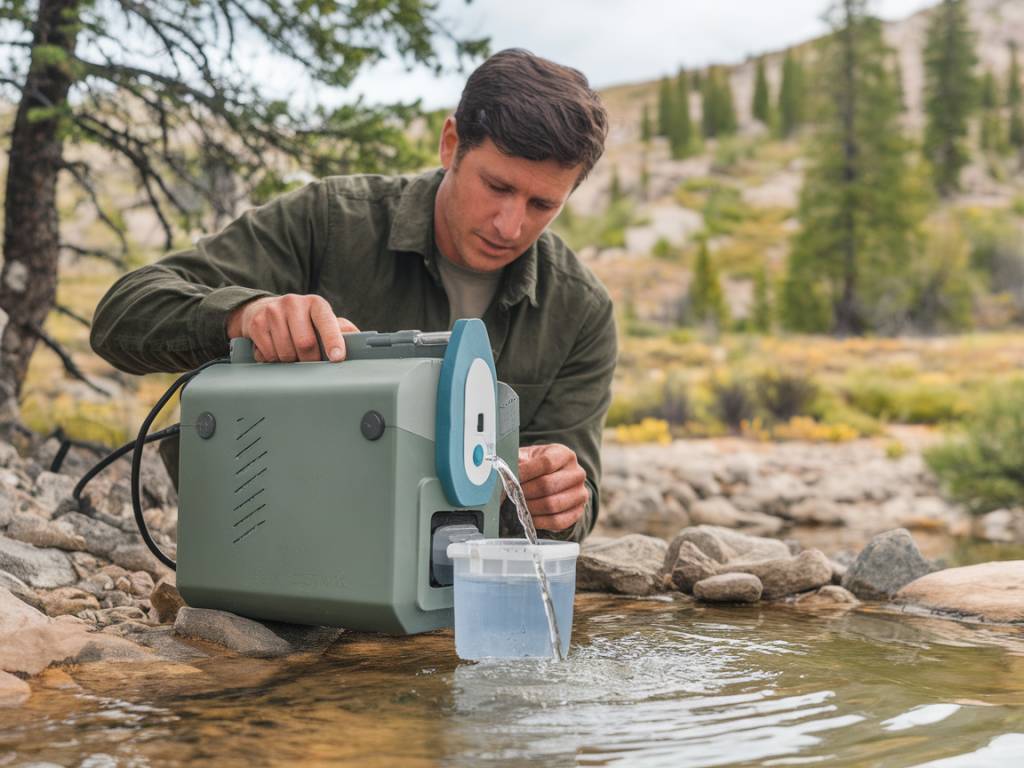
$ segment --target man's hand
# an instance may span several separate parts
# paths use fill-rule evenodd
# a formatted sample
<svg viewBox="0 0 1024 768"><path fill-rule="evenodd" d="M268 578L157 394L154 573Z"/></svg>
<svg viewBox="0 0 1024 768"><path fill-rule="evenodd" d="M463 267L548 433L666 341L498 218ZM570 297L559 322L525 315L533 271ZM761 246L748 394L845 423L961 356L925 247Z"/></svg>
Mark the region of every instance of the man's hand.
<svg viewBox="0 0 1024 768"><path fill-rule="evenodd" d="M283 296L265 297L251 301L234 310L229 316L227 330L229 338L244 337L252 340L255 348L254 358L259 362L274 362L317 361L321 359L317 338L318 333L329 359L334 363L345 359L346 349L342 333L359 331L357 327L345 318L336 317L328 301L321 296L288 294Z"/></svg>
<svg viewBox="0 0 1024 768"><path fill-rule="evenodd" d="M585 484L586 473L578 462L575 452L562 444L547 444L519 448L519 477L536 528L551 531L562 531L575 524L583 515L589 494Z"/></svg>

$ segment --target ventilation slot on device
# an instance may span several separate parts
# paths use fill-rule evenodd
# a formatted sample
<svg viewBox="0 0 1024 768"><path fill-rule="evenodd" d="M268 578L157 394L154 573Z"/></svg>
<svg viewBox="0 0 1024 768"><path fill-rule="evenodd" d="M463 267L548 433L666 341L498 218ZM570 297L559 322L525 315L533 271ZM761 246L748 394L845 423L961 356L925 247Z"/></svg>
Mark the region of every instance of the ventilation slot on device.
<svg viewBox="0 0 1024 768"><path fill-rule="evenodd" d="M266 459L269 452L265 445L261 428L267 417L261 417L250 424L244 416L235 420L238 432L234 444L236 469L231 481L234 485L234 497L235 505L231 513L236 519L232 526L233 543L237 544L254 532L266 522L265 477L268 470Z"/></svg>

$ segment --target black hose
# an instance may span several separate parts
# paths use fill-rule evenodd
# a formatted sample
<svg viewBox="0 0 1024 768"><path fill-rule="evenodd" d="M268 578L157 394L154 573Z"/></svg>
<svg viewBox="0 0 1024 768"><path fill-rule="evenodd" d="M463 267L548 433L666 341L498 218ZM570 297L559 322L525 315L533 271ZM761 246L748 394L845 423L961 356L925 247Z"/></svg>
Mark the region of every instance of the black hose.
<svg viewBox="0 0 1024 768"><path fill-rule="evenodd" d="M133 450L137 441L133 439L108 455L86 472L75 486L72 495L78 501L84 489L91 480L115 461ZM176 424L147 436L145 442L148 443L162 440L180 433L180 425Z"/></svg>
<svg viewBox="0 0 1024 768"><path fill-rule="evenodd" d="M150 535L143 514L141 498L141 466L142 454L149 428L158 414L178 389L182 387L202 370L213 365L229 362L229 358L221 358L207 362L193 370L179 376L157 402L143 421L134 444L134 450L132 458L131 487L133 510L136 523L144 542L156 558L170 569L176 570L176 563L161 551Z"/></svg>

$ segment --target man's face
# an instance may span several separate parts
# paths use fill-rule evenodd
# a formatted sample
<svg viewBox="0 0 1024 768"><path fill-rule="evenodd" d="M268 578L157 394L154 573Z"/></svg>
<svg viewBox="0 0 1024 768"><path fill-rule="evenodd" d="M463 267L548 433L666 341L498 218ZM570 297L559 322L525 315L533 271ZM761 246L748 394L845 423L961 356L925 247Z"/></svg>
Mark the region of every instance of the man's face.
<svg viewBox="0 0 1024 768"><path fill-rule="evenodd" d="M440 150L441 160L446 172L435 200L435 237L443 255L456 264L478 271L493 271L508 265L529 248L559 212L572 191L581 172L581 167L565 168L554 160L533 161L504 154L489 139L469 150L455 162L458 139L453 118L449 117L443 127Z"/></svg>

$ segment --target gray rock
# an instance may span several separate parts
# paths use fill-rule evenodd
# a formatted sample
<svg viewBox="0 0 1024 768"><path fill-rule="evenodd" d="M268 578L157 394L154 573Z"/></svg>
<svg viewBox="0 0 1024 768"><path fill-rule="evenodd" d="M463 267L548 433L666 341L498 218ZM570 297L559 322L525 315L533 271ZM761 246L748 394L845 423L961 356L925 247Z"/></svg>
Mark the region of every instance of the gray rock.
<svg viewBox="0 0 1024 768"><path fill-rule="evenodd" d="M42 549L0 535L0 570L6 571L34 588L53 588L70 585L77 581L77 575L67 555L59 549Z"/></svg>
<svg viewBox="0 0 1024 768"><path fill-rule="evenodd" d="M35 494L42 506L55 510L62 500L71 496L74 488L77 483L77 479L67 475L43 471L35 478Z"/></svg>
<svg viewBox="0 0 1024 768"><path fill-rule="evenodd" d="M710 465L704 465L693 463L687 463L682 465L678 465L673 468L673 472L677 478L684 482L703 498L708 498L720 495L722 491L721 487L715 477L714 468Z"/></svg>
<svg viewBox="0 0 1024 768"><path fill-rule="evenodd" d="M0 588L7 589L16 597L38 610L43 610L43 606L37 594L26 584L20 579L4 570L0 570Z"/></svg>
<svg viewBox="0 0 1024 768"><path fill-rule="evenodd" d="M39 592L39 598L44 612L51 617L68 614L76 614L84 610L98 608L99 604L96 597L76 587L62 587L52 590Z"/></svg>
<svg viewBox="0 0 1024 768"><path fill-rule="evenodd" d="M719 466L718 476L722 482L732 485L737 484L751 485L757 477L759 465L757 458L750 454L735 454L726 457Z"/></svg>
<svg viewBox="0 0 1024 768"><path fill-rule="evenodd" d="M110 559L118 565L131 571L145 571L158 579L162 576L170 573L170 569L165 566L156 559L144 544L120 544L110 553ZM174 552L164 548L164 553L173 558Z"/></svg>
<svg viewBox="0 0 1024 768"><path fill-rule="evenodd" d="M15 498L13 492L0 484L0 528L7 526L13 518L15 511Z"/></svg>
<svg viewBox="0 0 1024 768"><path fill-rule="evenodd" d="M230 650L244 655L258 657L271 657L284 655L293 651L293 646L261 623L226 612L185 606L179 610L174 626L174 631L178 636L202 640L220 645Z"/></svg>
<svg viewBox="0 0 1024 768"><path fill-rule="evenodd" d="M118 546L131 544L135 542L130 536L119 529L99 520L93 519L79 512L70 512L61 516L56 520L68 526L83 539L85 544L82 548L92 553L109 559Z"/></svg>
<svg viewBox="0 0 1024 768"><path fill-rule="evenodd" d="M675 588L685 593L691 593L695 584L716 574L720 564L702 552L699 548L689 541L678 539L666 553L663 570Z"/></svg>
<svg viewBox="0 0 1024 768"><path fill-rule="evenodd" d="M665 489L666 496L673 498L685 509L688 510L700 499L698 495L691 486L684 482L674 482Z"/></svg>
<svg viewBox="0 0 1024 768"><path fill-rule="evenodd" d="M719 572L724 573L738 572L752 574L759 578L763 586L762 596L766 599L774 599L820 587L830 583L832 573L830 561L823 553L815 549L806 550L795 557L790 557L767 560L751 561L738 560L727 563L719 568Z"/></svg>
<svg viewBox="0 0 1024 768"><path fill-rule="evenodd" d="M53 547L65 550L84 550L86 546L85 539L76 533L73 527L58 520L47 520L31 513L17 513L7 529L6 533L8 537L39 547Z"/></svg>
<svg viewBox="0 0 1024 768"><path fill-rule="evenodd" d="M753 536L724 527L709 525L699 525L682 530L670 545L670 549L679 542L690 541L709 557L720 563L724 563L735 558L743 558L749 560L769 559L790 556L790 550L784 542L774 539Z"/></svg>
<svg viewBox="0 0 1024 768"><path fill-rule="evenodd" d="M810 492L805 483L790 474L775 474L761 477L758 482L749 489L748 494L757 504L757 511L765 514L777 516L785 516L791 506L807 498Z"/></svg>
<svg viewBox="0 0 1024 768"><path fill-rule="evenodd" d="M1011 543L1024 543L1024 509L1020 508L1007 509L1003 508L988 513L981 516L974 521L973 530L974 536L991 541ZM0 516L2 516L2 509L0 509Z"/></svg>
<svg viewBox="0 0 1024 768"><path fill-rule="evenodd" d="M115 589L104 594L102 601L102 608L114 608L128 606L133 604L130 596L124 592Z"/></svg>
<svg viewBox="0 0 1024 768"><path fill-rule="evenodd" d="M13 446L6 442L0 442L0 466L5 468L14 466L21 461L17 451Z"/></svg>
<svg viewBox="0 0 1024 768"><path fill-rule="evenodd" d="M843 507L834 501L823 497L813 496L804 499L794 504L786 511L785 516L797 523L815 525L832 525L837 526L846 524L846 518L843 512Z"/></svg>
<svg viewBox="0 0 1024 768"><path fill-rule="evenodd" d="M722 497L716 497L699 501L690 508L690 522L695 525L707 525L738 529L742 529L746 532L756 535L776 533L783 527L782 521L777 518L757 512L744 512L737 509L726 499Z"/></svg>
<svg viewBox="0 0 1024 768"><path fill-rule="evenodd" d="M622 594L645 595L655 593L661 589L661 571L668 545L664 540L639 534L632 534L621 538L584 544L577 562L577 589L584 591L613 592Z"/></svg>
<svg viewBox="0 0 1024 768"><path fill-rule="evenodd" d="M841 585L862 599L887 599L914 580L932 572L932 566L921 554L907 529L899 528L875 536L858 556L846 573Z"/></svg>
<svg viewBox="0 0 1024 768"><path fill-rule="evenodd" d="M728 573L714 576L704 579L693 585L693 595L701 600L709 602L754 603L760 599L762 592L762 584L758 577L745 573Z"/></svg>

